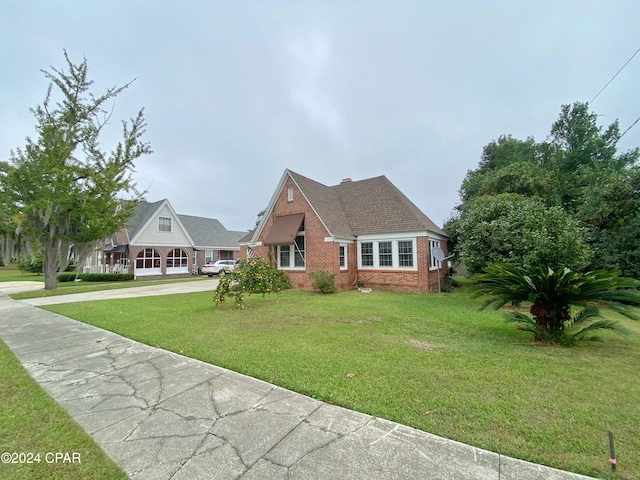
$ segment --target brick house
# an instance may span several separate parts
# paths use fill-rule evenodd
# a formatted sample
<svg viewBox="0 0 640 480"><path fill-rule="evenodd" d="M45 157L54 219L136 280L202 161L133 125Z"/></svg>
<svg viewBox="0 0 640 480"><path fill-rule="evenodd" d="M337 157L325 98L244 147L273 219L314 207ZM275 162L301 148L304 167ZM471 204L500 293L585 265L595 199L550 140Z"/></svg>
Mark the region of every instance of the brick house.
<svg viewBox="0 0 640 480"><path fill-rule="evenodd" d="M357 181L346 179L336 186L327 186L286 169L257 227L240 240L242 258L253 255L261 256L286 272L294 288L311 289L310 271L325 270L335 274L335 285L342 290L359 287L400 291L423 292L438 290L438 273L444 282L449 270L437 260L438 254L447 253L447 235L384 176Z"/></svg>
<svg viewBox="0 0 640 480"><path fill-rule="evenodd" d="M153 203L142 201L136 205L135 212L125 228L111 236L105 243L103 249L88 259L84 267L84 272L111 272L134 273L135 277L162 277L166 276L196 274L207 261L239 258L240 247L238 241L246 232L229 231L216 219L177 214L168 200L164 199Z"/></svg>

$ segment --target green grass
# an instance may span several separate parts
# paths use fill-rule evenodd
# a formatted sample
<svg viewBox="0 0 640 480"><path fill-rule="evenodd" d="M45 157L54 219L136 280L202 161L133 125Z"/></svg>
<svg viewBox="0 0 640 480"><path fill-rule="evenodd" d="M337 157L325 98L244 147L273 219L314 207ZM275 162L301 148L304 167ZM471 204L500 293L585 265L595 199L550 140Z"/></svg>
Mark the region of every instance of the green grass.
<svg viewBox="0 0 640 480"><path fill-rule="evenodd" d="M7 452L30 453L34 454L31 460L39 458L34 455L40 453L39 461L28 464L0 464L0 478L7 480L20 480L31 478L47 480L62 479L66 480L85 479L125 479L125 475L59 405L47 395L27 373L4 343L0 342L0 453ZM47 452L75 453L79 455L80 463L47 463Z"/></svg>
<svg viewBox="0 0 640 480"><path fill-rule="evenodd" d="M44 283L44 276L40 274L28 273L23 272L17 269L17 267L13 264L7 264L4 266L0 266L0 282L27 281L39 281Z"/></svg>
<svg viewBox="0 0 640 480"><path fill-rule="evenodd" d="M212 292L49 306L51 310L139 341L237 371L328 402L409 425L425 431L518 458L584 474L607 478L628 479L640 477L640 382L636 381L640 358L640 324L622 319L635 335L631 338L609 337L605 344L584 344L571 348L547 347L532 344L530 335L502 322L500 312L476 310L478 305L460 288L454 294L408 294L376 291L370 294L347 292L325 296L293 290L277 295L247 297L248 310L236 310L232 304L215 307ZM615 434L618 469L615 478L610 473L607 433L610 429Z"/></svg>

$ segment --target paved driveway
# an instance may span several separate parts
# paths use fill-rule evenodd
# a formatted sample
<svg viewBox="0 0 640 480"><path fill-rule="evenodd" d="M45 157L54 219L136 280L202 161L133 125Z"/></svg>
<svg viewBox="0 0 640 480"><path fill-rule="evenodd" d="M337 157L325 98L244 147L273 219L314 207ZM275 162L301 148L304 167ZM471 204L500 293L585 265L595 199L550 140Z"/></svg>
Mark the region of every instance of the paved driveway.
<svg viewBox="0 0 640 480"><path fill-rule="evenodd" d="M218 278L208 278L197 281L184 281L173 283L168 283L146 286L89 292L21 300L21 302L36 306L77 302L121 298L129 298L147 296L155 296L180 293L185 293L207 291L211 291L215 290L218 284ZM23 291L32 291L44 288L43 282L0 282L0 292L8 294L17 293Z"/></svg>

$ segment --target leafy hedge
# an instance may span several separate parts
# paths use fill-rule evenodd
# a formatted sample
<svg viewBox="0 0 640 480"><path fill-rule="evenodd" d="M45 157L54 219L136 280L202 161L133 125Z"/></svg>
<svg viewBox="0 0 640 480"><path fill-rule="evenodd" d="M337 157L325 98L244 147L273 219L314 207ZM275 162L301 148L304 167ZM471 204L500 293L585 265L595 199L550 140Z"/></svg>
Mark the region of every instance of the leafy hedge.
<svg viewBox="0 0 640 480"><path fill-rule="evenodd" d="M92 273L81 273L77 274L74 272L65 272L57 275L57 282L72 282L76 280L76 278L83 281L92 282L108 282L112 281L116 282L134 280L134 274Z"/></svg>

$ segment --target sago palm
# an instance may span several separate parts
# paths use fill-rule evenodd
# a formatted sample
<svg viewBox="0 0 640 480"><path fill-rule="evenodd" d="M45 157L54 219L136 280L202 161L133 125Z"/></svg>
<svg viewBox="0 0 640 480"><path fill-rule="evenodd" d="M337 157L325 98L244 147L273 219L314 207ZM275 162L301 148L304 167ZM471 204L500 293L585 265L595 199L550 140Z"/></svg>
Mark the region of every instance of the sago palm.
<svg viewBox="0 0 640 480"><path fill-rule="evenodd" d="M526 268L497 263L488 267L483 274L478 277L478 283L472 288L474 297L488 296L481 308L491 306L498 309L509 303L519 304L523 302L531 302L530 313L532 317L519 312L511 312L506 315L506 321L515 322L518 328L534 333L536 340L552 343L572 344L579 340L601 340L597 333L602 330L609 330L623 335L626 331L618 322L600 318L600 307L611 309L631 319L637 318L634 306L640 304L640 281L619 276L619 272L601 270L584 273L571 271L569 268L554 270L546 266L534 266Z"/></svg>

